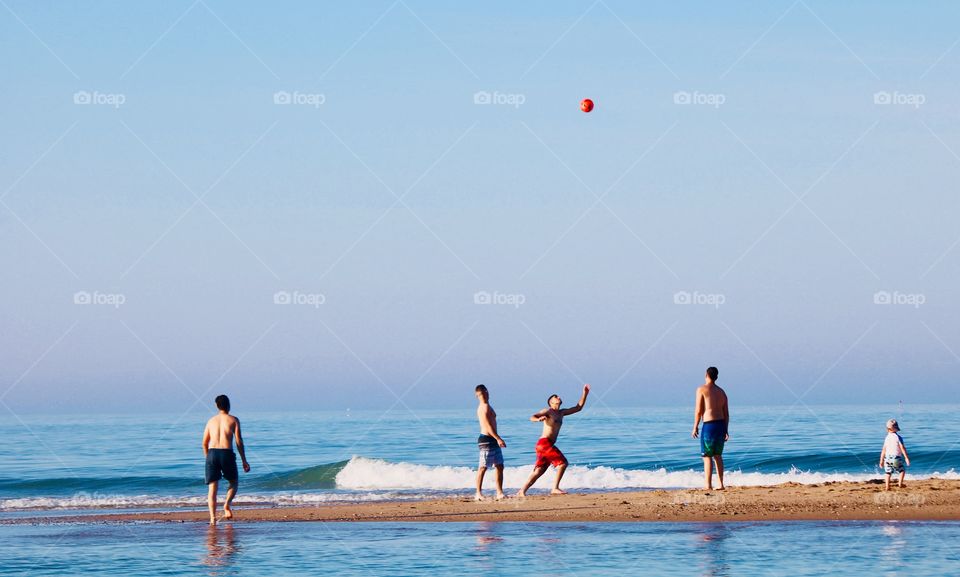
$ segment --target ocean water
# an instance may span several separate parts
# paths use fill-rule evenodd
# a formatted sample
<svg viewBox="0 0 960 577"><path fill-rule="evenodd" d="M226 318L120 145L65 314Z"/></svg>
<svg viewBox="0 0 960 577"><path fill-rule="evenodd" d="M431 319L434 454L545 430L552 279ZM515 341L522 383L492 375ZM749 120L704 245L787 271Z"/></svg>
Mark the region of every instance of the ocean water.
<svg viewBox="0 0 960 577"><path fill-rule="evenodd" d="M211 529L200 524L0 525L0 575L33 575L96 574L128 577L198 575L398 575L635 575L762 576L865 575L921 577L958 575L960 554L955 544L960 537L960 523L874 522L837 522L742 523L716 524L666 523L561 523L260 523L225 525Z"/></svg>
<svg viewBox="0 0 960 577"><path fill-rule="evenodd" d="M258 413L237 407L253 471L243 475L237 503L303 504L345 500L411 499L471 493L477 461L475 407L467 403L461 410L317 413ZM98 507L161 508L185 504L203 506L205 497L201 435L207 414L185 415L4 416L0 421L0 518L57 511L80 512ZM725 458L729 484L754 485L792 481L805 483L879 478L877 463L888 417L898 417L913 463L907 478L941 477L960 478L960 406L894 406L775 408L734 407ZM692 414L691 408L607 408L589 403L585 411L566 419L558 444L572 463L562 485L569 490L594 491L697 487L703 482L697 441L691 438ZM505 485L517 489L530 471L541 424L528 422L530 411L500 409L500 432L507 442ZM534 493L549 488L551 472L534 487Z"/></svg>

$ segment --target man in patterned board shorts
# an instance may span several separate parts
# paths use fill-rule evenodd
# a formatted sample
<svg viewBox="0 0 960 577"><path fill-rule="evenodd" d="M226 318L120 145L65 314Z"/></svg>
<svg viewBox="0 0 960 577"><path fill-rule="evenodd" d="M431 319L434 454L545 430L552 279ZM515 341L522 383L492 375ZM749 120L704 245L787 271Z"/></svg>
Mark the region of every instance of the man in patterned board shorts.
<svg viewBox="0 0 960 577"><path fill-rule="evenodd" d="M693 438L700 438L701 455L703 459L705 478L705 490L712 490L712 466L716 464L717 474L719 482L718 490L724 490L724 472L722 455L725 443L729 438L728 428L729 424L729 412L727 395L716 383L718 376L718 368L709 366L706 371L704 384L699 387L696 392L695 409L695 422L692 433ZM702 419L703 423L702 431L698 431Z"/></svg>
<svg viewBox="0 0 960 577"><path fill-rule="evenodd" d="M506 448L506 443L499 435L497 431L497 416L489 402L489 394L485 385L481 384L475 388L475 394L478 400L477 415L480 427L480 434L478 438L479 458L479 464L476 481L476 501L482 501L482 482L487 469L493 467L496 471L496 500L504 499L503 484L503 476L504 462L501 448Z"/></svg>

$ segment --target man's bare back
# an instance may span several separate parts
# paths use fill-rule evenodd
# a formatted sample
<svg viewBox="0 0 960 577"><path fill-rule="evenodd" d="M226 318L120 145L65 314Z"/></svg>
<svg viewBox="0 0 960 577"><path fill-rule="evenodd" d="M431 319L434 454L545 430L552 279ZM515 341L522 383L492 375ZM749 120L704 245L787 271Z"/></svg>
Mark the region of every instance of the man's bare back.
<svg viewBox="0 0 960 577"><path fill-rule="evenodd" d="M697 401L699 410L702 411L702 420L705 422L719 420L726 420L728 415L727 404L727 397L722 388L715 384L703 384L697 390Z"/></svg>
<svg viewBox="0 0 960 577"><path fill-rule="evenodd" d="M237 418L228 414L220 413L210 418L206 425L205 438L210 439L207 448L211 449L225 449L232 450L236 430L238 429L239 423Z"/></svg>

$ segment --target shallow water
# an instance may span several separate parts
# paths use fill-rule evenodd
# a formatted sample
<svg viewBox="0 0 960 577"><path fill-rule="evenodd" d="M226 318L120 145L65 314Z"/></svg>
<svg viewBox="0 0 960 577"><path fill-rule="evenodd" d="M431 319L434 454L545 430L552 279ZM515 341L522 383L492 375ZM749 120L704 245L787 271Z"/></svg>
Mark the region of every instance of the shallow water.
<svg viewBox="0 0 960 577"><path fill-rule="evenodd" d="M89 573L130 577L161 575L300 575L307 574L364 575L670 575L730 576L737 575L829 575L942 576L960 573L960 554L955 544L960 536L960 522L783 522L707 524L675 523L417 523L258 523L226 525L211 529L199 524L0 526L0 575L57 575Z"/></svg>

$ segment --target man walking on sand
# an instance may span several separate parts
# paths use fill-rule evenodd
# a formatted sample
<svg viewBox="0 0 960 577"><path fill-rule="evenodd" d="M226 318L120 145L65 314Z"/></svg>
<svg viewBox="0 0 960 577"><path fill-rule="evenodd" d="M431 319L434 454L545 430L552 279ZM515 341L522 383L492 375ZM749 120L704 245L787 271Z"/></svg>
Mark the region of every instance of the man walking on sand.
<svg viewBox="0 0 960 577"><path fill-rule="evenodd" d="M551 464L557 468L557 473L551 495L567 494L559 488L560 481L568 465L568 461L560 450L555 446L563 421L564 416L575 414L583 409L590 390L590 384L585 384L578 404L571 408L561 410L562 400L556 393L548 398L548 408L542 410L531 416L530 421L544 423L541 437L536 446L537 459L530 477L518 493L518 497L525 497L527 491L546 471Z"/></svg>
<svg viewBox="0 0 960 577"><path fill-rule="evenodd" d="M238 473L235 454L232 449L234 441L241 458L244 472L250 472L250 467L245 457L245 451L238 419L230 414L230 401L226 395L220 395L214 400L219 412L208 420L204 431L202 445L206 460L205 469L205 481L208 486L208 504L210 516L210 525L216 525L216 515L218 483L221 478L225 478L230 484L224 506L224 519L233 519L231 505L238 488Z"/></svg>
<svg viewBox="0 0 960 577"><path fill-rule="evenodd" d="M717 367L709 367L706 371L704 384L697 389L695 400L695 422L691 436L697 439L699 426L703 420L703 429L699 434L705 474L705 490L712 490L712 464L716 464L719 486L718 490L724 490L722 453L725 441L729 438L728 431L729 419L728 402L726 394L716 383L718 372Z"/></svg>
<svg viewBox="0 0 960 577"><path fill-rule="evenodd" d="M483 501L482 484L486 470L490 467L494 467L496 471L496 500L504 499L503 484L503 476L504 462L501 448L506 448L506 443L499 435L497 431L497 414L489 403L489 393L482 383L475 388L475 394L478 400L477 416L479 421L480 433L478 438L479 456L479 464L476 481L476 501Z"/></svg>

